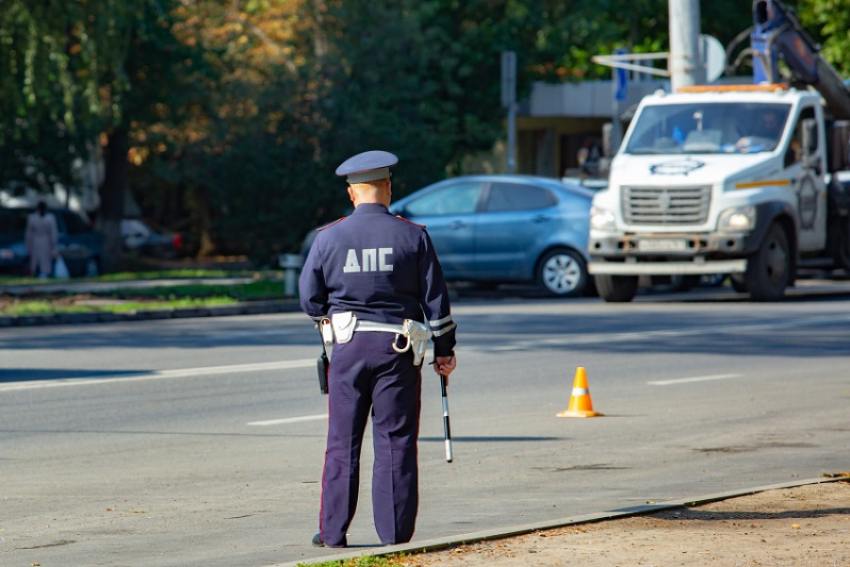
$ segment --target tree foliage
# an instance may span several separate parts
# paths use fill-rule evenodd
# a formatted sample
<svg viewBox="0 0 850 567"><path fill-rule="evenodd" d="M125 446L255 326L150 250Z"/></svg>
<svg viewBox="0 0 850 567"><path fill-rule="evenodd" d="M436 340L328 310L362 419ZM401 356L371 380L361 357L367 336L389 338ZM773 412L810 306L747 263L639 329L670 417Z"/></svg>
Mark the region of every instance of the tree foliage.
<svg viewBox="0 0 850 567"><path fill-rule="evenodd" d="M822 42L822 54L839 72L844 77L850 76L850 0L801 0L794 3L804 26L816 40Z"/></svg>
<svg viewBox="0 0 850 567"><path fill-rule="evenodd" d="M518 95L527 96L533 81L572 81L610 77L611 69L594 64L591 58L623 46L636 53L666 51L668 42L667 0L117 0L2 0L0 35L0 182L50 186L54 181L73 182L68 164L92 153L103 155L107 170L101 218L114 228L123 211L123 187L129 184L145 213L173 227L196 235L197 253L246 252L263 262L275 251L294 251L306 230L343 214L348 204L343 182L332 173L341 160L363 150L384 148L400 156L392 184L397 197L460 170L463 157L490 149L503 134L504 111L500 104L500 52L511 49L518 54ZM795 3L805 24L824 45L824 53L844 72L850 71L850 0L801 0ZM743 0L702 1L702 30L726 44L751 24L751 3Z"/></svg>

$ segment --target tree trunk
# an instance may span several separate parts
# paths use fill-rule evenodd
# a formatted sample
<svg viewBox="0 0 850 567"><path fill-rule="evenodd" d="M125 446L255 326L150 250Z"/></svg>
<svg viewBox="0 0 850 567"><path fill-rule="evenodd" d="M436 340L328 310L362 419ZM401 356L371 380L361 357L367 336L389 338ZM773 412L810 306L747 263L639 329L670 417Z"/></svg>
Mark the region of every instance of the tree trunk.
<svg viewBox="0 0 850 567"><path fill-rule="evenodd" d="M101 204L101 209L99 217L99 225L103 238L103 252L102 265L105 272L115 271L121 264L123 253L120 225L124 214L124 199L126 191L128 172L128 163L127 158L129 143L128 129L122 127L118 127L107 135L107 141L104 151L104 161L105 171L104 180L100 188Z"/></svg>
<svg viewBox="0 0 850 567"><path fill-rule="evenodd" d="M196 188L196 227L200 238L199 249L197 255L198 258L206 258L214 256L217 250L212 234L212 221L210 213L210 199L208 190L205 188Z"/></svg>

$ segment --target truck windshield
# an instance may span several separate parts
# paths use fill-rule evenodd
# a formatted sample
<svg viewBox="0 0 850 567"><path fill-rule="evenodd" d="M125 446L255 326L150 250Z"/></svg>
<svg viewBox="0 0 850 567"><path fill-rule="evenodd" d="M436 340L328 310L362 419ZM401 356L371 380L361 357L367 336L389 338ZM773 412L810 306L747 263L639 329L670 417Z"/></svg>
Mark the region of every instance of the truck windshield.
<svg viewBox="0 0 850 567"><path fill-rule="evenodd" d="M780 142L790 111L790 105L769 103L728 103L715 103L652 105L644 107L633 127L625 150L626 154L657 154L680 153L687 154L772 152Z"/></svg>

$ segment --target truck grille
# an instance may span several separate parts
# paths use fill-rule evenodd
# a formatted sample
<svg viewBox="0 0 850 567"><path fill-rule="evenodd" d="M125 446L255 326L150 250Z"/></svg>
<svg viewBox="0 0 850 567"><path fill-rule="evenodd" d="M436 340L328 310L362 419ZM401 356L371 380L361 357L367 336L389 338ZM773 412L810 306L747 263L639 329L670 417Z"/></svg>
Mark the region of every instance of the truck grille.
<svg viewBox="0 0 850 567"><path fill-rule="evenodd" d="M623 187L623 211L626 222L630 224L677 225L702 224L706 222L709 210L711 189L708 185L701 187Z"/></svg>

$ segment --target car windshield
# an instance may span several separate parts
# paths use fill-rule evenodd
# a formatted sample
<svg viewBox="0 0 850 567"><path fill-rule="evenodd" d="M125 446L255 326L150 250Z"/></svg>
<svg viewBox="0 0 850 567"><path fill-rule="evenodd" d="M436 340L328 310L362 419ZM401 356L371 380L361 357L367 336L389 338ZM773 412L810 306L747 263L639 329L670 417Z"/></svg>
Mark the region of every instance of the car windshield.
<svg viewBox="0 0 850 567"><path fill-rule="evenodd" d="M659 105L647 105L641 112L632 128L628 143L624 151L628 154L666 154L749 153L770 152L777 148L790 112L790 104L740 103L703 103Z"/></svg>

